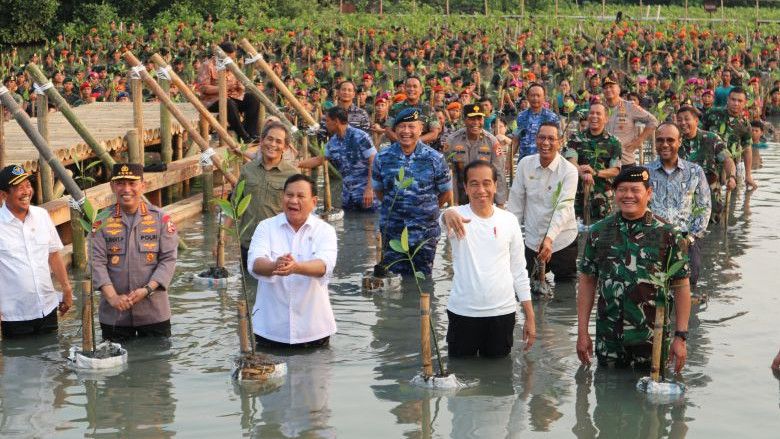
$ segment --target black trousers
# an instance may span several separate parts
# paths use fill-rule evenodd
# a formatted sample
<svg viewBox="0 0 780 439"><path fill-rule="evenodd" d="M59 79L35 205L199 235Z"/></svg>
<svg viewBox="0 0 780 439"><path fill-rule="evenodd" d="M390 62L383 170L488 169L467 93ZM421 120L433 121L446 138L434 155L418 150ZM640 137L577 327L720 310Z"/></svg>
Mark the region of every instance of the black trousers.
<svg viewBox="0 0 780 439"><path fill-rule="evenodd" d="M577 270L576 263L578 246L576 238L570 245L552 254L551 259L545 266L546 272L553 271L556 283L562 281L573 280L577 274ZM536 255L539 253L525 246L525 254L527 270L530 277L534 267Z"/></svg>
<svg viewBox="0 0 780 439"><path fill-rule="evenodd" d="M270 340L261 336L254 334L256 346L259 347L279 349L286 348L312 348L327 347L329 344L329 336L320 339L302 343L290 344Z"/></svg>
<svg viewBox="0 0 780 439"><path fill-rule="evenodd" d="M227 112L229 128L236 132L238 136L242 141L247 142L258 136L258 120L260 103L258 99L250 93L246 93L243 100L239 100L231 98L227 98ZM213 113L219 111L219 103L215 102L207 109ZM244 116L243 124L241 118L242 113Z"/></svg>
<svg viewBox="0 0 780 439"><path fill-rule="evenodd" d="M515 313L497 316L485 317L471 317L455 314L448 310L447 313L449 322L447 331L448 355L453 358L479 355L483 357L498 358L507 356L510 352L513 345L513 334L516 318Z"/></svg>
<svg viewBox="0 0 780 439"><path fill-rule="evenodd" d="M689 267L689 280L691 287L696 286L699 278L701 267L702 262L701 257L700 241L696 238L693 243L689 245L688 249Z"/></svg>
<svg viewBox="0 0 780 439"><path fill-rule="evenodd" d="M3 321L0 325L3 337L10 338L53 333L57 331L58 326L57 307L51 313L41 318L23 321Z"/></svg>
<svg viewBox="0 0 780 439"><path fill-rule="evenodd" d="M122 342L135 337L171 337L171 328L170 319L166 321L148 325L144 325L131 327L100 324L102 333L103 339L115 342Z"/></svg>

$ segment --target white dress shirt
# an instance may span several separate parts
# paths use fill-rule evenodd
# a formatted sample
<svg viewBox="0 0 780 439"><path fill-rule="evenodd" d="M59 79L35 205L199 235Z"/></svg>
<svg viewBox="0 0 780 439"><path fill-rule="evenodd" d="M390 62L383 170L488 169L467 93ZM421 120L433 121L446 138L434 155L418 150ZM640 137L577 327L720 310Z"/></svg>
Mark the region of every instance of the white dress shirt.
<svg viewBox="0 0 780 439"><path fill-rule="evenodd" d="M61 250L63 246L55 227L45 209L31 205L23 223L8 210L4 203L0 209L0 316L3 321L26 321L44 317L53 311L59 304L61 293L54 289L48 259L50 254Z"/></svg>
<svg viewBox="0 0 780 439"><path fill-rule="evenodd" d="M463 224L467 234L461 239L449 235L451 246L454 274L447 309L460 316L475 317L489 317L505 315L516 311L516 300L524 301L531 300L529 279L527 274L522 232L514 215L497 207L490 218L482 218L475 214L469 205L451 207L464 218L469 218L470 222ZM439 217L443 227L443 217Z"/></svg>
<svg viewBox="0 0 780 439"><path fill-rule="evenodd" d="M296 233L283 212L259 223L253 235L249 249L247 265L249 272L259 280L252 320L254 333L270 340L290 344L304 343L320 339L335 333L337 329L329 298L328 283L337 259L337 241L335 228L312 214ZM258 258L266 258L273 261L289 252L296 261L322 260L326 267L325 275L318 278L295 274L287 276L261 276L253 272L253 263Z"/></svg>
<svg viewBox="0 0 780 439"><path fill-rule="evenodd" d="M509 196L507 210L514 214L523 226L526 246L533 251L537 251L545 237L549 236L553 241L552 251L556 252L568 246L577 238L578 232L574 209L574 201L578 180L577 168L558 153L548 167L542 167L537 153L523 158L519 163ZM559 198L559 208L553 212L553 194L561 181L562 188Z"/></svg>

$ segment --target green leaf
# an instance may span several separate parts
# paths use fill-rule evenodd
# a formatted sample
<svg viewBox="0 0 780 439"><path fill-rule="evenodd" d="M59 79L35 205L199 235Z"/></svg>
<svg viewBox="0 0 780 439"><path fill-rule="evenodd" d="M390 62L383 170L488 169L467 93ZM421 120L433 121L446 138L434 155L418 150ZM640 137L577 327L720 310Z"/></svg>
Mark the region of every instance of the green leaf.
<svg viewBox="0 0 780 439"><path fill-rule="evenodd" d="M410 257L411 258L413 259L415 256L424 245L433 238L427 238L418 244L415 248Z"/></svg>
<svg viewBox="0 0 780 439"><path fill-rule="evenodd" d="M90 200L85 200L85 201L82 207L83 212L84 216L88 219L90 223L94 222L95 216L96 214L94 209L89 201Z"/></svg>
<svg viewBox="0 0 780 439"><path fill-rule="evenodd" d="M680 271L687 261L685 260L687 259L681 259L673 264L667 271L666 275L670 278Z"/></svg>
<svg viewBox="0 0 780 439"><path fill-rule="evenodd" d="M404 167L400 167L398 173L398 181L404 182L405 173L405 169Z"/></svg>
<svg viewBox="0 0 780 439"><path fill-rule="evenodd" d="M417 271L414 271L414 273L415 277L421 280L423 280L425 279L425 275L421 272Z"/></svg>
<svg viewBox="0 0 780 439"><path fill-rule="evenodd" d="M409 228L405 227L402 232L401 235L400 243L404 253L409 253L409 238L408 229Z"/></svg>
<svg viewBox="0 0 780 439"><path fill-rule="evenodd" d="M250 203L252 197L251 194L247 194L247 196L243 198L240 202L237 207L237 217L240 218L244 213L248 207Z"/></svg>
<svg viewBox="0 0 780 439"><path fill-rule="evenodd" d="M400 189L405 189L410 186L413 182L414 181L412 178L408 178L401 181L400 186L399 184Z"/></svg>
<svg viewBox="0 0 780 439"><path fill-rule="evenodd" d="M91 232L91 227L89 223L85 220L82 218L77 218L78 222L78 223L87 233Z"/></svg>
<svg viewBox="0 0 780 439"><path fill-rule="evenodd" d="M110 217L114 209L108 208L100 212L95 216L95 221L103 221Z"/></svg>
<svg viewBox="0 0 780 439"><path fill-rule="evenodd" d="M389 242L389 246L395 251L399 253L405 253L405 252L401 243L398 239L394 239Z"/></svg>
<svg viewBox="0 0 780 439"><path fill-rule="evenodd" d="M230 202L224 199L215 199L213 202L221 209L224 214L234 220L236 220L235 212Z"/></svg>
<svg viewBox="0 0 780 439"><path fill-rule="evenodd" d="M94 161L84 168L84 170L88 170L101 164L101 161L97 160L95 161Z"/></svg>
<svg viewBox="0 0 780 439"><path fill-rule="evenodd" d="M234 199L235 200L240 200L242 199L245 186L246 180L241 180L237 185L235 194Z"/></svg>

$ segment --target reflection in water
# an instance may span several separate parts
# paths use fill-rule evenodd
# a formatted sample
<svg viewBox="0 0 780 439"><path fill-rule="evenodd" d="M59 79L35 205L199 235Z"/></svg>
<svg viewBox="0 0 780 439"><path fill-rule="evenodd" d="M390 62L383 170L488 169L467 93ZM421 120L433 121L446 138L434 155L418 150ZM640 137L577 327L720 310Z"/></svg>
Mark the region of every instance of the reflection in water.
<svg viewBox="0 0 780 439"><path fill-rule="evenodd" d="M314 438L337 438L336 429L330 426L329 389L332 374L331 369L334 356L330 348L326 348L298 355L276 355L279 359L287 362L288 374L282 387L266 392L254 392L250 387L236 386L241 399L242 417L242 428L254 438L276 437L293 438L301 437Z"/></svg>

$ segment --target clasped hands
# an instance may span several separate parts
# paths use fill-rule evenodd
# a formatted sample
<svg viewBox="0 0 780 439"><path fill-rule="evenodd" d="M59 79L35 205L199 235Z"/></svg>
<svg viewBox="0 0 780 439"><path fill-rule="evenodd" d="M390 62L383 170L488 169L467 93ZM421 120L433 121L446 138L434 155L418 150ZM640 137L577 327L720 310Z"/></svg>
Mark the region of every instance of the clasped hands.
<svg viewBox="0 0 780 439"><path fill-rule="evenodd" d="M298 267L298 263L292 256L290 253L288 253L276 259L272 275L285 276L295 274Z"/></svg>
<svg viewBox="0 0 780 439"><path fill-rule="evenodd" d="M106 295L106 299L112 307L120 311L126 311L133 307L136 304L148 296L147 288L137 288L126 294L114 294L110 296Z"/></svg>

